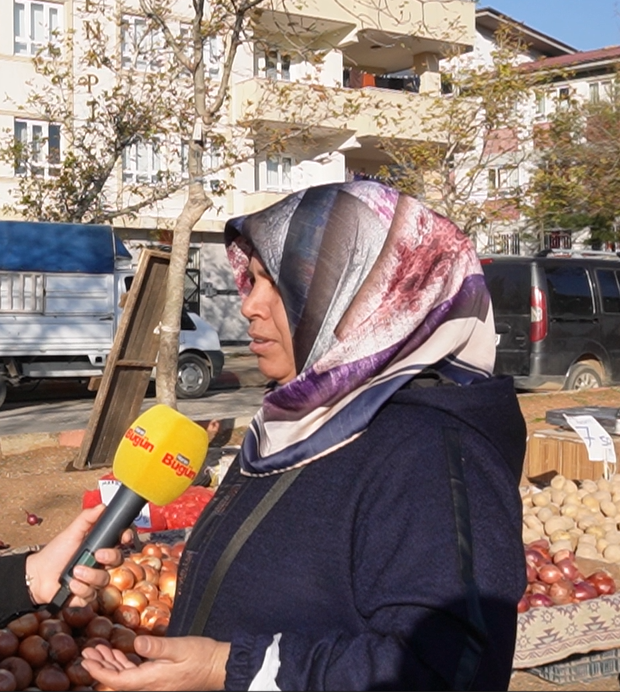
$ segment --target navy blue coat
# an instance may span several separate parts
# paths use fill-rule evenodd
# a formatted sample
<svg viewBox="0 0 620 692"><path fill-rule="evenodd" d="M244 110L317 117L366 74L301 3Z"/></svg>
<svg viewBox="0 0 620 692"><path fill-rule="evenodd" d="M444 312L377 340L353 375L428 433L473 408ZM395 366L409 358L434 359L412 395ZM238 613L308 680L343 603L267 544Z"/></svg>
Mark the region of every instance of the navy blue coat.
<svg viewBox="0 0 620 692"><path fill-rule="evenodd" d="M450 689L499 690L508 688L515 643L517 605L526 585L521 526L522 507L518 489L525 449L525 426L510 378L496 378L470 386L409 387L398 391L377 415L366 432L351 443L306 466L241 549L224 578L203 633L218 640L232 642L226 680L226 689L247 689L262 664L266 649L279 633L277 685L280 690L415 690ZM180 565L178 590L168 635L187 635L210 574L233 534L279 476L243 478L234 463L192 532Z"/></svg>

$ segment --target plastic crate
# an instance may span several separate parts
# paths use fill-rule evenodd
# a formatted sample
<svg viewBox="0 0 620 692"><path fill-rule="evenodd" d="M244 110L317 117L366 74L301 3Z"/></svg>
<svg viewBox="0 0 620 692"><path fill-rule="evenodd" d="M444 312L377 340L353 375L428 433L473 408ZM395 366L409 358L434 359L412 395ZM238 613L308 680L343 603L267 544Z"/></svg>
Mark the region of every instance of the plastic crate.
<svg viewBox="0 0 620 692"><path fill-rule="evenodd" d="M561 661L532 668L527 671L549 681L559 684L587 681L602 677L617 675L620 671L620 648L592 652L585 654L574 654Z"/></svg>

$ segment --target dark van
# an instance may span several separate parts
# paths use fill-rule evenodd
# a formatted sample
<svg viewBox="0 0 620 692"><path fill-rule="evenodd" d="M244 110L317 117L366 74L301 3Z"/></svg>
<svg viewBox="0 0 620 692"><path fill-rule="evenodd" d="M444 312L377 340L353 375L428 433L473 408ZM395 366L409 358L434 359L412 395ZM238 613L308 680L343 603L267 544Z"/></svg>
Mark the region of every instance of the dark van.
<svg viewBox="0 0 620 692"><path fill-rule="evenodd" d="M513 375L517 389L532 390L584 389L620 384L620 258L615 252L564 252L560 254L549 252L533 257L498 255L484 255L480 257L487 284L492 298L495 322L497 351L495 373Z"/></svg>

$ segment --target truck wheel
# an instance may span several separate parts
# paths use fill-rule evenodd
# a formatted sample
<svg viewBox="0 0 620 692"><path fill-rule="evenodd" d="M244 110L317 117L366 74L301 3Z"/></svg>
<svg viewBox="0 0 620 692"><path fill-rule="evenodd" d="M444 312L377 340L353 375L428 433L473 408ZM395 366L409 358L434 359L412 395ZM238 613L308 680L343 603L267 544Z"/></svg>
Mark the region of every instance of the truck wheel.
<svg viewBox="0 0 620 692"><path fill-rule="evenodd" d="M202 397L207 391L210 385L211 379L211 373L207 361L202 357L194 353L181 353L178 359L178 375L176 389L177 397L181 399L198 398Z"/></svg>
<svg viewBox="0 0 620 692"><path fill-rule="evenodd" d="M6 398L7 390L7 386L6 382L4 378L0 377L0 407L2 406Z"/></svg>
<svg viewBox="0 0 620 692"><path fill-rule="evenodd" d="M570 368L564 388L566 390L582 390L602 387L602 379L600 369L595 365L591 363L577 363Z"/></svg>

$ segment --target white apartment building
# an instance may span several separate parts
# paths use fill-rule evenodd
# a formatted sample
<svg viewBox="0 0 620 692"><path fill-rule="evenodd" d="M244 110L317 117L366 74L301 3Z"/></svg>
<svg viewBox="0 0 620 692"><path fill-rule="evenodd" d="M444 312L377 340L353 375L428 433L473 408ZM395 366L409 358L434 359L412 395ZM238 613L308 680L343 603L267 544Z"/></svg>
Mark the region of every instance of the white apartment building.
<svg viewBox="0 0 620 692"><path fill-rule="evenodd" d="M440 93L439 59L451 45L470 50L475 44L475 3L470 0L384 2L377 0L300 0L266 0L253 20L249 37L238 49L230 81L230 95L221 133L230 135L239 120L249 124L242 144L248 152L259 151L260 127L298 129L299 137L289 135L285 146L276 153L249 155L233 172L210 173L204 184L215 188L221 175L231 187L199 221L192 236L186 295L191 306L218 329L223 343L247 340L245 323L238 317L238 300L223 248L222 233L226 218L260 209L294 190L321 183L343 181L357 175L372 175L386 159L376 147L379 135L412 140L430 136L419 125L429 101ZM46 86L33 69L32 56L50 40L55 40L66 31L75 31L76 44L89 38L88 13L97 3L108 11L109 21L102 28L116 47L115 59L129 70L131 42L145 30L139 0L0 0L0 16L14 18L0 26L0 69L3 75L0 105L0 131L10 131L22 143L45 141L45 150L40 151L40 176L55 176L66 143L61 126L37 114L27 100L31 90ZM123 194L123 186L138 180L154 181L165 166L183 173L183 141L170 153L150 142L141 142L125 150L108 186L110 194ZM133 217L120 220L114 225L133 248L170 241L169 231L185 202L184 188ZM76 87L72 95L76 119L88 112L90 87L104 88L102 73L94 68L70 75ZM205 44L205 64L213 85L221 78L221 46L215 38ZM20 172L18 165L0 164L0 205L9 200ZM174 31L181 36L193 17L189 0L177 0L173 6ZM292 95L296 108L283 109L281 103L254 107L274 88ZM207 151L206 169L217 171L223 151L216 146ZM356 111L346 111L345 102L354 92L365 96L364 106ZM326 118L319 118L318 89L335 107ZM144 70L157 69L157 65L145 52L132 66ZM394 79L391 75L408 70L416 74L413 80ZM162 44L156 35L152 40L153 49ZM343 103L342 115L338 115L338 103Z"/></svg>
<svg viewBox="0 0 620 692"><path fill-rule="evenodd" d="M525 69L540 77L540 84L525 102L520 104L518 116L525 136L520 138L508 129L496 132L485 142L480 142L480 147L487 147L490 163L476 193L478 201L493 204L497 199L510 198L516 188L526 188L536 157L534 132L538 129L544 129L550 115L570 97L582 101L597 101L608 98L620 63L620 45L588 51L579 51L489 8L480 8L476 14L476 39L473 51L461 57L463 61L475 61L479 64L492 65L491 52L495 45L494 35L502 25L512 26L518 32L529 48L519 58ZM589 228L577 233L559 229L546 231L543 238L530 235L530 241L524 239L523 231L527 226L527 222L515 208L513 215L507 212L505 224L495 224L490 234L478 233L476 239L479 252L497 252L511 254L528 254L546 248L582 248L589 243Z"/></svg>

